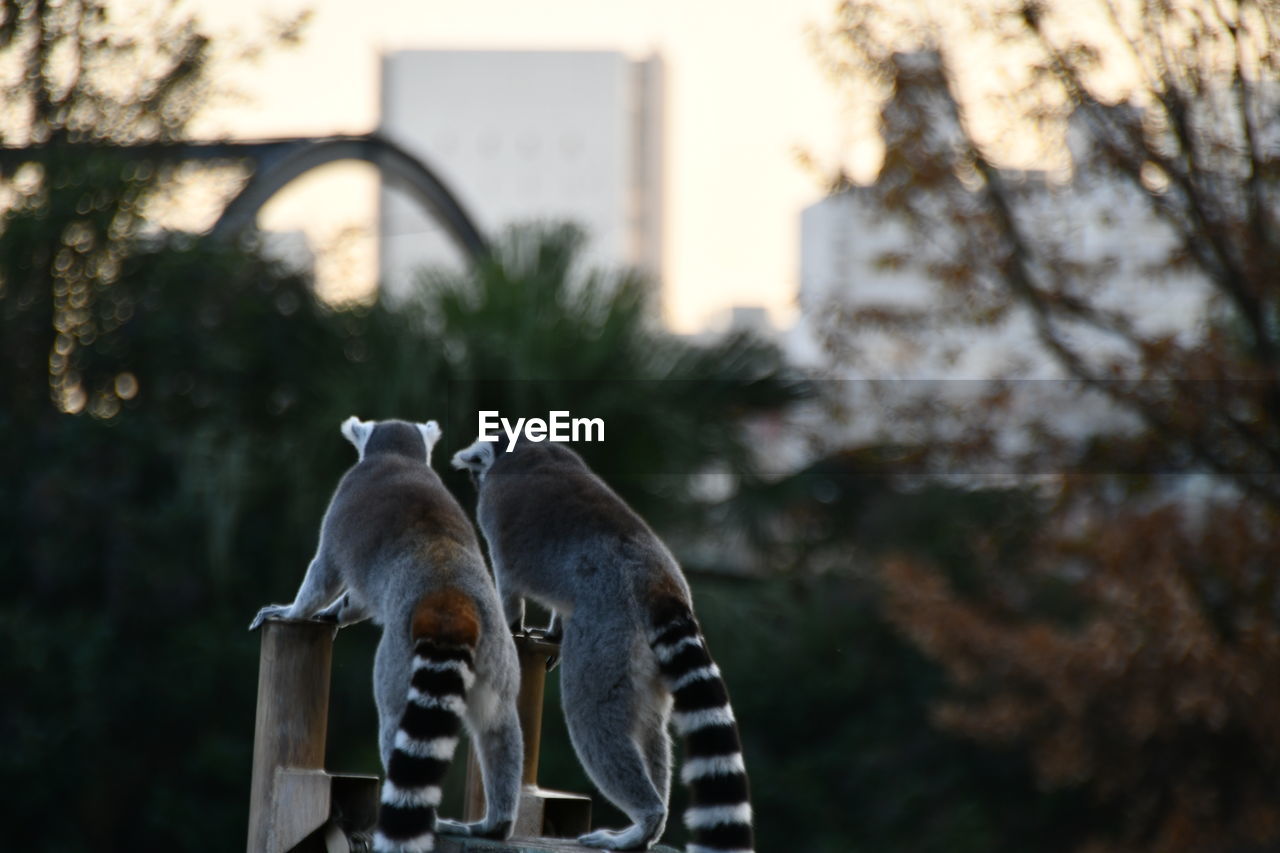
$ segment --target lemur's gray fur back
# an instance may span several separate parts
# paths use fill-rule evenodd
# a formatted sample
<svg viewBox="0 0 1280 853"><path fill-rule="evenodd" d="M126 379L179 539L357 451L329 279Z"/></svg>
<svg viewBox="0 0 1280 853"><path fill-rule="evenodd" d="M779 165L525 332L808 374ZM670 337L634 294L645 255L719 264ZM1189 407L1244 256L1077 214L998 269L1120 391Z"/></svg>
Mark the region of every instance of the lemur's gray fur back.
<svg viewBox="0 0 1280 853"><path fill-rule="evenodd" d="M437 423L362 422L352 417L342 424L342 434L357 447L360 459L341 479L322 522L317 551L292 604L264 606L250 628L269 618L327 618L344 625L370 617L383 628L374 664L374 692L379 714L381 759L386 773L373 849L393 853L420 853L434 849L435 831L506 838L514 822L522 761L521 735L514 707L520 675L515 649L472 525L429 465L431 449L441 434ZM436 819L442 784L464 724L474 738L481 757L487 806L484 820L469 825Z"/></svg>
<svg viewBox="0 0 1280 853"><path fill-rule="evenodd" d="M479 441L453 456L454 466L470 470L479 492L477 515L490 552L506 617L511 624L521 623L525 596L553 610L562 630L561 696L570 736L581 762L600 791L634 822L621 831L597 830L578 839L585 845L613 849L646 849L660 838L666 823L671 771L671 747L666 725L670 718L686 741L682 775L692 797L684 819L691 831L690 853L750 851L754 845L749 792L739 735L723 680L711 658L692 610L689 588L673 556L645 522L568 448L552 443L521 442L506 453L494 442Z"/></svg>

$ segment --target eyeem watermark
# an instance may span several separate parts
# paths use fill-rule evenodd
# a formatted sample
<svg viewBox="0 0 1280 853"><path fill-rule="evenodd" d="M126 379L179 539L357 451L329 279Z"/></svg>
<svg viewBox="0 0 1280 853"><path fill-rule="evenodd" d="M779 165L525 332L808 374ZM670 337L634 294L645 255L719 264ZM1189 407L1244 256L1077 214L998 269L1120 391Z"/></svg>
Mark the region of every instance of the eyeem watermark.
<svg viewBox="0 0 1280 853"><path fill-rule="evenodd" d="M517 438L522 434L525 439L534 442L548 440L561 442L566 441L604 442L604 422L602 418L572 418L568 410L550 411L546 420L539 418L518 418L513 425L509 419L501 417L497 410L478 412L478 439L485 441L498 441L500 437L497 432L500 426L508 439L507 451L514 449Z"/></svg>

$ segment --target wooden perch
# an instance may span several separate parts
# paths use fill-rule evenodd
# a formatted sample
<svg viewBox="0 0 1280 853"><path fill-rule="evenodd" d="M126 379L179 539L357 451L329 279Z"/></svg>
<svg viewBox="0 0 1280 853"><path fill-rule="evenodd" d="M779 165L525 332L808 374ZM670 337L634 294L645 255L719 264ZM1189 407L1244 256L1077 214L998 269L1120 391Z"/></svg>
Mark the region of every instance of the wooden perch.
<svg viewBox="0 0 1280 853"><path fill-rule="evenodd" d="M247 853L348 853L365 848L368 838L356 833L369 830L376 820L379 781L377 776L335 775L324 770L332 648L337 629L333 623L308 620L270 620L263 622L255 731ZM509 846L476 840L438 838L439 851L468 850L559 850L552 838L571 838L590 830L591 801L588 796L539 788L537 781L547 659L559 653L559 645L533 633L516 637L522 677L517 707L524 740L522 786L514 834L534 841L512 841ZM484 813L483 787L473 751L468 752L466 819L478 820Z"/></svg>
<svg viewBox="0 0 1280 853"><path fill-rule="evenodd" d="M377 776L333 775L324 771L332 647L337 628L335 624L306 620L295 621L269 620L262 625L262 633L252 773L247 853L287 853L313 835L327 835L331 838L323 849L342 849L338 835L321 831L330 820L356 828L371 824L376 815L378 788Z"/></svg>

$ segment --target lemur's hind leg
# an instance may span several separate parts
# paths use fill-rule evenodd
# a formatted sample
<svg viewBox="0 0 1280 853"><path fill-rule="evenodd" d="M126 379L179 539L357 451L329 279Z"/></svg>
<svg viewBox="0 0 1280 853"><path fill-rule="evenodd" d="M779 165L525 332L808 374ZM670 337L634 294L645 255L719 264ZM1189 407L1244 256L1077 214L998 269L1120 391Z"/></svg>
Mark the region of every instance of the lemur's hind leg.
<svg viewBox="0 0 1280 853"><path fill-rule="evenodd" d="M629 671L630 659L594 660L588 670L582 663L591 657L572 648L578 639L570 623L567 627L561 681L562 703L570 737L584 768L598 789L633 821L632 825L620 830L598 830L579 837L578 842L587 846L617 850L647 849L660 837L667 819L667 804L659 783L651 777L652 749L638 740L651 741L650 733L636 731L656 722L643 706L643 701L636 695L634 678Z"/></svg>
<svg viewBox="0 0 1280 853"><path fill-rule="evenodd" d="M638 746L631 738L624 736L608 741L602 740L589 749L577 748L588 774L603 794L632 820L632 826L619 830L600 829L579 837L578 842L586 846L617 850L648 849L661 835L667 819L666 804L650 777L645 760ZM571 735L575 728L570 724Z"/></svg>
<svg viewBox="0 0 1280 853"><path fill-rule="evenodd" d="M523 764L523 740L518 718L514 704L504 704L496 709L496 719L489 721L473 721L472 742L481 766L484 788L486 809L484 818L479 822L465 823L443 819L437 819L437 829L439 833L501 839L508 838L514 825L518 805L521 771Z"/></svg>
<svg viewBox="0 0 1280 853"><path fill-rule="evenodd" d="M397 731L407 703L407 696L412 674L412 648L406 632L398 631L392 624L383 627L383 634L375 652L374 669L374 696L379 718L379 750L383 768L389 765L395 745Z"/></svg>
<svg viewBox="0 0 1280 853"><path fill-rule="evenodd" d="M669 797L672 772L672 744L664 719L657 725L652 727L642 735L642 746L651 779L663 803L669 802Z"/></svg>
<svg viewBox="0 0 1280 853"><path fill-rule="evenodd" d="M523 739L515 704L508 704L499 711L499 718L493 728L478 737L478 754L484 772L486 803L486 815L479 830L473 830L472 834L503 839L508 836L515 819L519 795L521 770L523 765Z"/></svg>

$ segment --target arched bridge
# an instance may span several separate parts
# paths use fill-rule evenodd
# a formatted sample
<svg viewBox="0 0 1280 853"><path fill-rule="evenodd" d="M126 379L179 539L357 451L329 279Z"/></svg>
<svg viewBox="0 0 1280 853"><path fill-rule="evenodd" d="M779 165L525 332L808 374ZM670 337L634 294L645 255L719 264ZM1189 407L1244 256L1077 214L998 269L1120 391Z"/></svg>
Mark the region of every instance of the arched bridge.
<svg viewBox="0 0 1280 853"><path fill-rule="evenodd" d="M488 253L488 242L447 185L420 159L379 134L291 138L278 140L160 143L131 146L66 145L62 148L84 148L87 154L93 151L115 150L154 160L242 162L252 170L248 181L226 207L211 231L217 237L231 237L252 224L259 210L279 190L303 174L322 165L343 160L359 160L375 165L390 185L400 188L418 201L467 257L474 260ZM0 149L0 167L9 169L23 162L38 161L51 146L37 146L23 149Z"/></svg>

